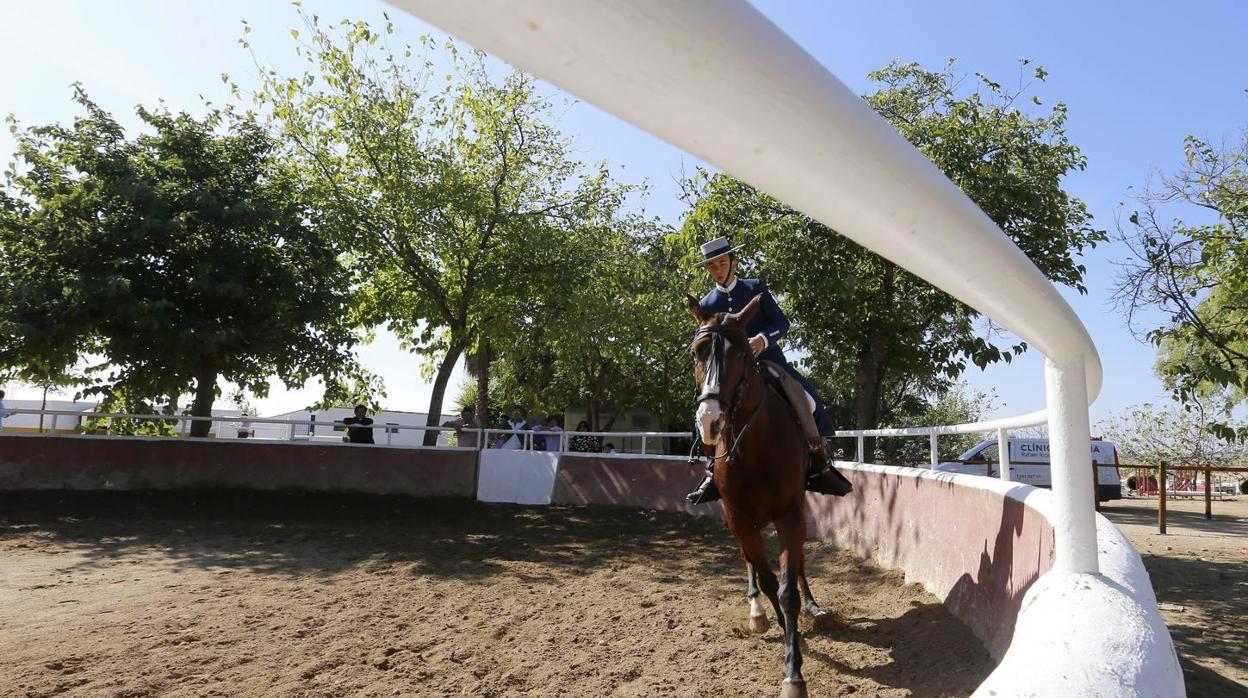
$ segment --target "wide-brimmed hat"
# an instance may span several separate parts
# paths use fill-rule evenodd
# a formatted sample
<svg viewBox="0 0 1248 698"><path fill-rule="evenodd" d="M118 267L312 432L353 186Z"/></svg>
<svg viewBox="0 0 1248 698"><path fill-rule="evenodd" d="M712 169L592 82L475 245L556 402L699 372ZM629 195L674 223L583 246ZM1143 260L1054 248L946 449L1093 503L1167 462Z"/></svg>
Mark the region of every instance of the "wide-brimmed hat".
<svg viewBox="0 0 1248 698"><path fill-rule="evenodd" d="M728 254L742 247L741 245L733 246L727 237L720 237L704 243L699 247L703 258L694 266L702 266L717 258Z"/></svg>

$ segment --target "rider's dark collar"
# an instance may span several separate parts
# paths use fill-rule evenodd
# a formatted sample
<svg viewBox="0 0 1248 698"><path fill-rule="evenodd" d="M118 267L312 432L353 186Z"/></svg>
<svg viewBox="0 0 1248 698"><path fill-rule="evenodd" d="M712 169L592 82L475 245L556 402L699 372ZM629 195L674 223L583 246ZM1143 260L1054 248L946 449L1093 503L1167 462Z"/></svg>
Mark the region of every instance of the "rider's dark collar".
<svg viewBox="0 0 1248 698"><path fill-rule="evenodd" d="M721 286L718 284L716 284L717 289L722 292L726 293L730 293L734 289L738 282L737 277L733 274L731 282L727 287Z"/></svg>

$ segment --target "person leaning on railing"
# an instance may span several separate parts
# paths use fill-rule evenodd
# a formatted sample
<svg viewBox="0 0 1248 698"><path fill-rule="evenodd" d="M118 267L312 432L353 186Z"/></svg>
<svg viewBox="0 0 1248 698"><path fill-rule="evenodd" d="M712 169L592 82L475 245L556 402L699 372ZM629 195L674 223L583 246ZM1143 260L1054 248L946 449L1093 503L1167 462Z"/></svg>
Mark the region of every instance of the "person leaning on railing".
<svg viewBox="0 0 1248 698"><path fill-rule="evenodd" d="M569 444L569 450L579 452L600 452L600 438L588 435L579 434L571 437ZM585 432L589 431L589 425L587 421L581 420L578 424L576 432Z"/></svg>
<svg viewBox="0 0 1248 698"><path fill-rule="evenodd" d="M478 433L471 430L480 429L480 424L475 420L473 407L464 406L461 410L459 418L445 422L440 426L455 429L456 446L476 448L478 444Z"/></svg>
<svg viewBox="0 0 1248 698"><path fill-rule="evenodd" d="M358 444L375 444L372 426L375 421L366 416L367 410L366 405L356 405L354 409L354 416L343 419L343 424L348 426L348 442Z"/></svg>

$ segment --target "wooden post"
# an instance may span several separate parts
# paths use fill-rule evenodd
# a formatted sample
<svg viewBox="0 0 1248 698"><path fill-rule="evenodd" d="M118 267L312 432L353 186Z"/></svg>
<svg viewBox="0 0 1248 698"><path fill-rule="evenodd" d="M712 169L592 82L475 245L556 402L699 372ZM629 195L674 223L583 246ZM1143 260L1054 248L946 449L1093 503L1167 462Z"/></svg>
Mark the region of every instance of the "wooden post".
<svg viewBox="0 0 1248 698"><path fill-rule="evenodd" d="M1158 494L1159 498L1158 509L1158 526L1159 534L1166 535L1166 465L1164 461L1160 461L1158 469Z"/></svg>
<svg viewBox="0 0 1248 698"><path fill-rule="evenodd" d="M1206 465L1204 473L1205 497L1205 518L1208 520L1212 520L1212 508L1211 504L1212 500L1211 489L1211 466Z"/></svg>
<svg viewBox="0 0 1248 698"><path fill-rule="evenodd" d="M1093 492L1094 510L1098 512L1100 511L1099 489L1099 480L1098 463L1094 458L1091 463L1093 480L1092 481Z"/></svg>

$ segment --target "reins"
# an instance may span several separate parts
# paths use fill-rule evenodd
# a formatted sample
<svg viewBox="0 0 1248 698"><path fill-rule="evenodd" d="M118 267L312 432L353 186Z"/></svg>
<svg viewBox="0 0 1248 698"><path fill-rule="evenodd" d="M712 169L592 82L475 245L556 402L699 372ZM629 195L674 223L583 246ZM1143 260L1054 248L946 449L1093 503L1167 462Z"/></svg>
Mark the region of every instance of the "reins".
<svg viewBox="0 0 1248 698"><path fill-rule="evenodd" d="M722 460L732 463L744 437L766 405L768 391L762 376L761 365L753 356L746 355L746 360L753 363L753 374L759 377L762 397L743 428L732 437L732 445L724 455L710 456L711 463ZM718 386L718 377L722 371L721 363L726 341L723 328L717 325L713 327L702 327L695 333L694 342L704 335L712 335L712 349L707 368L708 372L707 382L714 378L714 384ZM741 376L733 390L732 399L725 411L725 421L729 426L730 431L735 429L735 413L742 397L743 387L747 386L751 374L750 370L743 370ZM715 400L721 403L725 402L719 392L703 392L696 399L695 406L709 400ZM697 446L696 441L690 454L691 458Z"/></svg>

